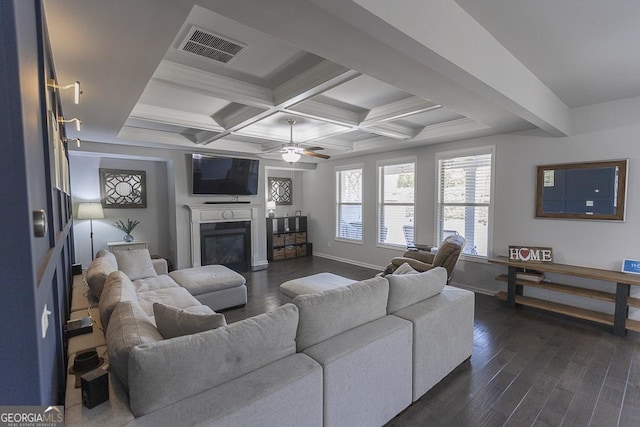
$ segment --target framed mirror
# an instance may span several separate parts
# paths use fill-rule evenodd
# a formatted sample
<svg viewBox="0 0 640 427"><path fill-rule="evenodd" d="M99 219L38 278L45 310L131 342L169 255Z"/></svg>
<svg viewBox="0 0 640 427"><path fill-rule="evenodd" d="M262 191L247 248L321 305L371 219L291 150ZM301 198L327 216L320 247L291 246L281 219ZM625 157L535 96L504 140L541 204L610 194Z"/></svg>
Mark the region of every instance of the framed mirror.
<svg viewBox="0 0 640 427"><path fill-rule="evenodd" d="M624 221L627 172L628 159L607 161L545 165L537 167L536 218L556 218Z"/></svg>
<svg viewBox="0 0 640 427"><path fill-rule="evenodd" d="M269 183L269 194L268 201L275 201L279 205L292 205L292 180L289 178L284 178L270 177L268 181Z"/></svg>

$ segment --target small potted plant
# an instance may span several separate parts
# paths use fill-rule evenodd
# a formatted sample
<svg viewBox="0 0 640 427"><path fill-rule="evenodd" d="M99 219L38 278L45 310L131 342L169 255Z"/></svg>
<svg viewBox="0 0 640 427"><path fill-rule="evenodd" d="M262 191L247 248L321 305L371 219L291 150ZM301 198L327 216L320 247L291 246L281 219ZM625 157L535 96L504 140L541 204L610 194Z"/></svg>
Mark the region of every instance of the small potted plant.
<svg viewBox="0 0 640 427"><path fill-rule="evenodd" d="M126 234L123 239L126 242L132 242L135 238L130 234L140 222L140 221L127 218L126 222L121 220L117 221L114 225L119 229L125 232Z"/></svg>

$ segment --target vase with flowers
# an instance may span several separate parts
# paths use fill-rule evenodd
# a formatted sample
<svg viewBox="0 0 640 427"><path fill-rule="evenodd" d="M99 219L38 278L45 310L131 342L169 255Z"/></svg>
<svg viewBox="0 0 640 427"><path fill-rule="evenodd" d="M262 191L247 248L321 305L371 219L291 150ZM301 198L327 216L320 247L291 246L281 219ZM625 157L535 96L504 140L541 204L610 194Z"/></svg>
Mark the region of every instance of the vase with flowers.
<svg viewBox="0 0 640 427"><path fill-rule="evenodd" d="M126 242L131 242L135 239L131 234L135 227L140 224L140 221L127 218L126 222L121 220L117 221L114 225L119 229L126 233L123 239Z"/></svg>

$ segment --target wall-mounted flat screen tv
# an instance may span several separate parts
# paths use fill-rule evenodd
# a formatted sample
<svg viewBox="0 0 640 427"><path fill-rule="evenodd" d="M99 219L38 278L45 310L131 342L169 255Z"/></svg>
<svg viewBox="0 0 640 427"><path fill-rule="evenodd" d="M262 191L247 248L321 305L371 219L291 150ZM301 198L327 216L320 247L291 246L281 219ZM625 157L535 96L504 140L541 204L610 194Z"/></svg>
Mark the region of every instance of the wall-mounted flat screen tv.
<svg viewBox="0 0 640 427"><path fill-rule="evenodd" d="M259 161L255 159L229 158L227 157L213 157L197 154L192 154L192 189L194 195L257 195L258 189Z"/></svg>

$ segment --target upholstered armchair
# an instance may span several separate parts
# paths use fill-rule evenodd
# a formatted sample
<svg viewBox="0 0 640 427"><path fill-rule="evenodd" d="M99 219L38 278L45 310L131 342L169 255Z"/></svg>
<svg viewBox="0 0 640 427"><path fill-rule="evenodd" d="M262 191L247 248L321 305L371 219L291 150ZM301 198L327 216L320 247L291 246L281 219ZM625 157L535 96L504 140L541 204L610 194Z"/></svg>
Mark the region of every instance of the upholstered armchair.
<svg viewBox="0 0 640 427"><path fill-rule="evenodd" d="M412 249L405 252L402 257L394 257L384 273L389 274L406 262L414 269L420 272L423 272L439 266L443 267L447 270L448 276L448 283L450 282L454 268L466 242L462 236L456 234L448 237L442 242L435 254L427 250L418 250Z"/></svg>

